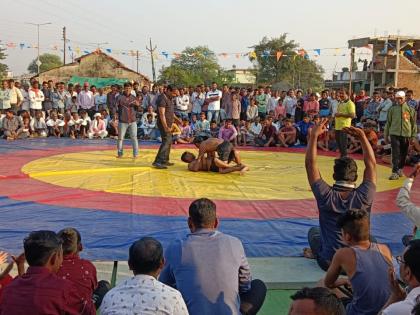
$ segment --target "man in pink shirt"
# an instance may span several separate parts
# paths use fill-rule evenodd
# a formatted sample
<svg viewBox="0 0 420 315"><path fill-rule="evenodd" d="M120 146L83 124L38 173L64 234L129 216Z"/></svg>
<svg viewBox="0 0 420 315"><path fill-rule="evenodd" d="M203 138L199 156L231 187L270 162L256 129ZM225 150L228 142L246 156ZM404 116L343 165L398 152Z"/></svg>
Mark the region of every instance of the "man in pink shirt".
<svg viewBox="0 0 420 315"><path fill-rule="evenodd" d="M304 102L304 106L303 109L304 113L306 113L311 117L318 114L319 110L319 103L316 99L316 94L314 93L310 94L310 95L308 100Z"/></svg>
<svg viewBox="0 0 420 315"><path fill-rule="evenodd" d="M224 126L221 127L219 131L219 135L218 138L229 142L236 146L236 140L238 133L237 134L237 129L232 125L232 121L231 119L227 119L224 123Z"/></svg>

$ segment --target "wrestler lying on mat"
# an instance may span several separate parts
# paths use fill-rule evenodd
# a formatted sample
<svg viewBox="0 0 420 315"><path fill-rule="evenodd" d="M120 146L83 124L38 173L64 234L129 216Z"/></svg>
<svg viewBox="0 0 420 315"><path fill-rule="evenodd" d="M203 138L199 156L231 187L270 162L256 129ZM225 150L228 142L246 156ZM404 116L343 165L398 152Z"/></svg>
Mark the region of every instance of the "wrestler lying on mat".
<svg viewBox="0 0 420 315"><path fill-rule="evenodd" d="M230 165L229 162L225 162L211 154L208 156L203 156L200 158L196 158L194 154L186 151L182 154L181 159L184 162L188 163L188 170L190 171L197 172L201 171L206 172L217 172L223 174L239 171L242 176L249 168L242 164Z"/></svg>

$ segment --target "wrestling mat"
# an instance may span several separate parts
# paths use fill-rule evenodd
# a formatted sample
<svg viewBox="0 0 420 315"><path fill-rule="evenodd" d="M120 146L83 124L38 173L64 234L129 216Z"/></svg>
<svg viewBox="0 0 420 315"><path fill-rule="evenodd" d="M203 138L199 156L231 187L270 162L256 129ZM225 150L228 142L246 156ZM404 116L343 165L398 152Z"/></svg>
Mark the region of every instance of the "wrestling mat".
<svg viewBox="0 0 420 315"><path fill-rule="evenodd" d="M32 230L43 229L58 230L69 225L80 230L85 248L84 256L92 259L123 260L127 258L128 248L133 241L144 235L154 236L166 246L173 238L182 237L188 232L186 220L189 204L196 198L207 197L215 201L221 222L220 230L242 239L248 256L299 256L306 245L306 233L310 227L318 224L316 206L306 178L304 166L304 149L244 149L240 151L243 163L251 168L243 177L238 173L223 174L202 172L194 173L188 171L186 164L180 161L180 156L185 150L196 151L192 146L173 146L170 159L176 164L167 170L158 170L151 167L157 148L156 144L152 145L142 144L138 160L131 159L131 148L127 145L124 159L116 159L115 140L93 141L76 141L68 139L38 139L12 142L0 142L0 155L2 162L0 166L0 249L16 253L21 250L23 238ZM396 254L401 250L400 241L403 234L409 233L412 229L410 222L396 210L395 198L402 181L388 181L389 167L378 164L378 184L372 219L373 234L381 241L387 243ZM332 184L332 168L334 155L319 156L319 164L323 177ZM415 202L420 202L420 187L415 186L412 194ZM362 178L363 162L359 160L359 177Z"/></svg>

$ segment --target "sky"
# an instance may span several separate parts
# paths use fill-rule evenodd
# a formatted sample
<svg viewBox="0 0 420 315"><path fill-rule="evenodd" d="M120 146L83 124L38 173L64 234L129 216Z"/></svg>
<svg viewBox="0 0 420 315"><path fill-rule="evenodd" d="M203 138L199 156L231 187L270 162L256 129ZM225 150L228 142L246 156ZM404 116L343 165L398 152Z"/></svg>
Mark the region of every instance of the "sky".
<svg viewBox="0 0 420 315"><path fill-rule="evenodd" d="M5 61L14 75L19 75L27 72L27 65L37 56L37 50L32 48L20 49L19 43L34 45L37 41L36 27L25 23L51 23L40 28L40 51L62 55L62 28L66 25L69 44L73 50L78 47L82 50L94 50L98 43L105 43L101 47L119 51L140 50L139 71L151 77L151 61L145 48L151 37L157 52L180 52L187 46L205 45L217 53L246 53L265 36L271 38L286 33L312 56L313 49L322 49L320 57L310 57L325 68L325 77L330 79L333 72L349 65L350 58L346 48L348 39L389 34L413 35L420 36L420 0L406 0L399 3L389 0L322 0L314 1L306 0L294 1L272 0L259 1L251 0L213 0L209 1L193 0L155 0L151 1L135 0L74 0L70 1L54 0L0 0L0 44L17 43L17 48L7 48L7 57ZM231 69L234 65L238 68L247 68L253 65L245 58L232 55L227 58L220 57L219 62L225 69ZM112 54L131 69L136 69L135 57ZM156 63L157 73L162 66L170 63L160 54ZM360 49L356 55L356 59L371 58L366 50ZM322 48L342 48L340 51ZM67 61L71 60L71 54L67 54Z"/></svg>

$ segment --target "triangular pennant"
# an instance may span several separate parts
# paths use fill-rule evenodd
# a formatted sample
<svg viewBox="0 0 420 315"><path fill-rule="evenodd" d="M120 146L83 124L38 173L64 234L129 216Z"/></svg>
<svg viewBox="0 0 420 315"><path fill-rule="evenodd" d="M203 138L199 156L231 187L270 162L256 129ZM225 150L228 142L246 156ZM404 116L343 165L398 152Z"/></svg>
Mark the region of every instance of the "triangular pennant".
<svg viewBox="0 0 420 315"><path fill-rule="evenodd" d="M283 54L283 52L281 51L277 51L276 54L276 58L277 62L280 60Z"/></svg>
<svg viewBox="0 0 420 315"><path fill-rule="evenodd" d="M319 56L321 52L321 49L314 49L315 54Z"/></svg>

